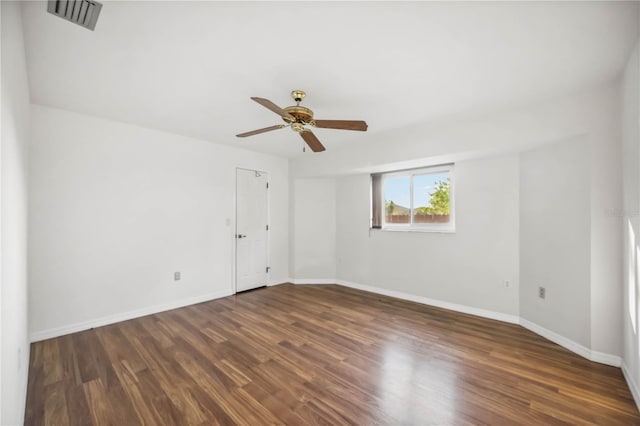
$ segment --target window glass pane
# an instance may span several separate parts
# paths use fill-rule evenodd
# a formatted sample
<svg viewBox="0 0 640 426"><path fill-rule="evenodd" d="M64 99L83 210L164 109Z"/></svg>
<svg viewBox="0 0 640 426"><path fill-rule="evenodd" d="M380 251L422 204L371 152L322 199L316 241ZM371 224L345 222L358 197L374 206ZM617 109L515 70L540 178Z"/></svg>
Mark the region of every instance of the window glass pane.
<svg viewBox="0 0 640 426"><path fill-rule="evenodd" d="M416 175L413 176L414 182L413 196L414 216L414 224L429 223L448 223L450 220L450 172L444 172Z"/></svg>
<svg viewBox="0 0 640 426"><path fill-rule="evenodd" d="M398 177L386 177L384 184L384 190L385 222L391 224L401 223L406 224L410 223L410 176L402 176Z"/></svg>

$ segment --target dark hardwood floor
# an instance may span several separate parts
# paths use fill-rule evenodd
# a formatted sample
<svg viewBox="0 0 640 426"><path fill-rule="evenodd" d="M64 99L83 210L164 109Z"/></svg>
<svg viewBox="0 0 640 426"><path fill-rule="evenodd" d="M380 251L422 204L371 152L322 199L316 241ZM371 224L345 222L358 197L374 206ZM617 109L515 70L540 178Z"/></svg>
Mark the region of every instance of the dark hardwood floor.
<svg viewBox="0 0 640 426"><path fill-rule="evenodd" d="M319 424L450 425L481 424L503 425L522 424L640 424L640 415L619 369L590 362L520 327L333 285L295 286L286 284L221 299L32 344L26 419L26 425L108 425Z"/></svg>

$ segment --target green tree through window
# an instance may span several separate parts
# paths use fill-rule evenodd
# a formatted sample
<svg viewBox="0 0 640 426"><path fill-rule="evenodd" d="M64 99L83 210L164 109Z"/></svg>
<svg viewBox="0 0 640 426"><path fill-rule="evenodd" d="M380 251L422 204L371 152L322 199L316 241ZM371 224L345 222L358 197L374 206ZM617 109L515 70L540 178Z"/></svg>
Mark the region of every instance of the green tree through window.
<svg viewBox="0 0 640 426"><path fill-rule="evenodd" d="M436 182L436 188L434 192L430 193L431 196L428 207L423 207L425 214L434 215L450 215L450 181L447 177L447 181L440 181Z"/></svg>

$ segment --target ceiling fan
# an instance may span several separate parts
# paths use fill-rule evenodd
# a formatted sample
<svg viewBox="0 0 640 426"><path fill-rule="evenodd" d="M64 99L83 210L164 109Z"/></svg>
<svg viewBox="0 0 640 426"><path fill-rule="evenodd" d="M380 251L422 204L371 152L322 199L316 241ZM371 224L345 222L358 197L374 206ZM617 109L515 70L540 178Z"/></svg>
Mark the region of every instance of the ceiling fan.
<svg viewBox="0 0 640 426"><path fill-rule="evenodd" d="M305 91L295 90L290 93L296 104L295 106L289 106L283 109L267 99L256 97L251 97L252 100L281 116L285 123L235 135L238 137L246 137L286 127L291 127L291 129L299 134L313 152L320 152L326 150L323 145L307 126L319 128L324 128L361 131L366 131L368 127L366 121L350 120L314 120L312 110L299 104L306 95Z"/></svg>

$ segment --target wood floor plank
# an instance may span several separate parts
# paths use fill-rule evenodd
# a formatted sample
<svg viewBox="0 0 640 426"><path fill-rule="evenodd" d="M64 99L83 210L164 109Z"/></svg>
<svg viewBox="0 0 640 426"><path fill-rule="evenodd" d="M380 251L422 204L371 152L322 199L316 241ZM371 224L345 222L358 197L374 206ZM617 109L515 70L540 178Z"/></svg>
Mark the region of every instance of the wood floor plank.
<svg viewBox="0 0 640 426"><path fill-rule="evenodd" d="M41 359L41 352L43 345L37 344L33 344L31 348L30 355L29 378L27 388L28 402L25 408L25 422L28 421L32 424L40 425L45 424L44 417L45 411L44 407L46 396L44 381L45 380L42 360Z"/></svg>
<svg viewBox="0 0 640 426"><path fill-rule="evenodd" d="M59 351L58 344L59 339L49 339L51 340L44 341L41 353L42 359L42 364L45 377L44 380L44 385L56 383L62 380L63 371L62 368L62 364Z"/></svg>
<svg viewBox="0 0 640 426"><path fill-rule="evenodd" d="M84 426L92 424L92 415L85 394L84 389L82 384L74 385L70 385L66 384L65 388L67 408L67 413L70 426Z"/></svg>
<svg viewBox="0 0 640 426"><path fill-rule="evenodd" d="M138 385L143 391L143 396L152 410L154 416L162 420L161 424L169 426L178 426L182 423L184 418L174 402L169 398L156 378L152 370L148 369L137 374Z"/></svg>
<svg viewBox="0 0 640 426"><path fill-rule="evenodd" d="M138 379L132 367L128 366L126 360L124 361L115 363L114 368L117 375L127 396L131 402L139 420L144 424L160 424L162 419L157 417L152 408L152 403L144 396L148 393L142 390L141 390L138 384Z"/></svg>
<svg viewBox="0 0 640 426"><path fill-rule="evenodd" d="M439 424L454 425L535 424L554 425L573 424L640 425L640 414L619 369L589 361L521 327L334 285L298 286L287 284L258 290L32 344L25 425L250 425L269 424L302 425L360 425Z"/></svg>
<svg viewBox="0 0 640 426"><path fill-rule="evenodd" d="M61 381L60 381L49 386L44 406L44 415L45 413L44 423L52 425L69 425L68 408L65 392L65 384Z"/></svg>
<svg viewBox="0 0 640 426"><path fill-rule="evenodd" d="M89 409L92 416L92 423L95 425L108 425L115 424L114 417L106 391L99 379L97 379L84 383L84 391L88 404ZM69 413L73 416L74 416L74 413Z"/></svg>

